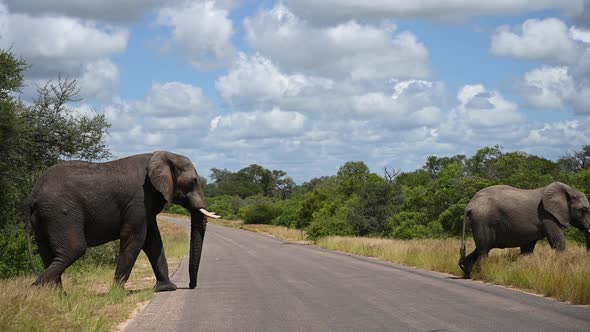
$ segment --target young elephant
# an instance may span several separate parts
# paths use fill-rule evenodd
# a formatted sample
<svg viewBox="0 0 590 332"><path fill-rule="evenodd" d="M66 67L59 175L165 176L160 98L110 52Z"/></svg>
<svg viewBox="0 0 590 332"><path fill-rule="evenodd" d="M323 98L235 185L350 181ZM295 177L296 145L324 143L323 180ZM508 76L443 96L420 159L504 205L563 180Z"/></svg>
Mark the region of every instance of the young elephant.
<svg viewBox="0 0 590 332"><path fill-rule="evenodd" d="M546 237L551 247L557 250L565 250L565 238L563 229L571 224L584 232L586 239L586 246L590 251L590 204L585 194L573 189L567 185L559 182L555 182L545 187L531 190L525 190L503 185L492 186L479 191L472 199L465 210L465 218L463 226L463 240L459 265L468 278L472 269L477 260L486 257L492 248L503 248L520 247L522 254L528 254L533 252L536 242ZM470 222L476 246L474 251L465 257L465 247L464 243L465 223L468 218Z"/></svg>
<svg viewBox="0 0 590 332"><path fill-rule="evenodd" d="M168 202L178 204L191 211L190 288L196 287L197 277L207 217L218 217L207 211L199 177L190 160L183 156L168 152L160 151L152 153L137 155L105 163L93 163L78 161L63 162L48 169L36 183L26 205L35 234L40 254L46 269L33 285L55 284L61 286L61 273L84 254L88 246L96 246L120 238L120 249L115 275L115 282L123 284L127 281L140 250L144 251L149 259L156 277L155 291L171 291L177 288L169 279L168 269L161 238L156 221L156 216Z"/></svg>

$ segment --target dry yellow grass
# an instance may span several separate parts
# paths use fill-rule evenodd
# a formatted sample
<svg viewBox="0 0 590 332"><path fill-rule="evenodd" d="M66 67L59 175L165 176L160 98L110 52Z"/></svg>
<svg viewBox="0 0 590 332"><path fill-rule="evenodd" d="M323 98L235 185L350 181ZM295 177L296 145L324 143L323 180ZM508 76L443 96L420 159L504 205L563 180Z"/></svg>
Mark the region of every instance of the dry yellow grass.
<svg viewBox="0 0 590 332"><path fill-rule="evenodd" d="M33 277L23 277L4 280L0 280L0 302L2 306L0 313L0 331L110 331L129 316L138 303L148 300L153 294L152 288L155 283L153 272L146 256L142 253L138 259L125 289L118 287L111 288L114 268L110 266L93 266L88 268L68 269L63 276L64 291L53 288L34 288L30 286L34 279ZM159 222L168 261L171 272L176 270L181 258L188 252L188 237L184 228L175 224Z"/></svg>
<svg viewBox="0 0 590 332"><path fill-rule="evenodd" d="M542 295L577 304L590 304L590 284L587 279L590 274L590 256L583 247L569 242L566 252L558 253L545 244L538 245L533 255L521 256L518 249L495 249L490 252L490 256L482 266L481 270L473 274L473 278L496 284L515 287ZM462 273L458 266L460 241L455 239L437 240L433 239L421 240L398 240L371 238L349 237L327 237L317 241L315 244L323 248L372 257L389 262L462 276ZM468 252L474 248L471 240L468 247Z"/></svg>
<svg viewBox="0 0 590 332"><path fill-rule="evenodd" d="M301 230L289 228L281 226L268 225L258 224L242 224L239 228L259 233L267 234L284 240L298 242L307 242L305 232Z"/></svg>

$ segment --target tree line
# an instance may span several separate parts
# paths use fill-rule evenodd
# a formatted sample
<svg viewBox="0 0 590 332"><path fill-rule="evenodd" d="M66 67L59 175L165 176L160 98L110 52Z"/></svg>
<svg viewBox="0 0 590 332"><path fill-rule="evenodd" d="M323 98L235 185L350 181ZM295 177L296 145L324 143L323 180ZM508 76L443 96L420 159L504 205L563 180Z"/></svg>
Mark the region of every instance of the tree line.
<svg viewBox="0 0 590 332"><path fill-rule="evenodd" d="M235 173L227 170L212 169L212 182L204 186L210 209L230 219L242 219L247 223L264 223L304 229L311 238L334 235L375 236L403 239L422 238L440 238L458 236L461 231L464 209L471 198L477 191L494 184L504 184L527 189L542 187L554 181L565 182L586 193L590 193L590 144L577 151L565 155L556 162L535 155L522 152L504 152L500 146L480 148L473 156L458 155L447 157L428 156L422 167L412 172L406 172L385 168L381 174L372 173L363 161L350 161L343 164L335 175L316 178L296 186L284 171L271 171L259 165L251 165ZM570 236L576 239L576 233L571 231ZM286 183L283 190L276 189Z"/></svg>

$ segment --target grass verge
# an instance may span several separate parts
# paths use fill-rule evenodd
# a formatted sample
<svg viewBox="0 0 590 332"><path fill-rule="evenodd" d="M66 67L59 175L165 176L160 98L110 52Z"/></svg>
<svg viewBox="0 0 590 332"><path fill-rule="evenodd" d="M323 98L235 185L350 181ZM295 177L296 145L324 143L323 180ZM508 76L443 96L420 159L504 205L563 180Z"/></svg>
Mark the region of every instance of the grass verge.
<svg viewBox="0 0 590 332"><path fill-rule="evenodd" d="M76 263L63 273L63 291L53 288L34 288L30 286L35 279L31 276L0 280L0 303L4 303L0 312L0 331L111 331L120 323L126 320L139 303L147 301L153 294L152 288L155 283L155 278L147 257L141 252L125 288L111 287L115 266L80 264ZM162 235L169 266L171 272L176 270L182 258L188 252L188 236L186 230L180 225L159 221L159 227Z"/></svg>
<svg viewBox="0 0 590 332"><path fill-rule="evenodd" d="M569 241L566 252L557 253L544 242L537 245L534 254L521 257L519 249L494 249L480 271L475 271L472 278L499 285L513 287L574 304L590 305L590 284L587 279L590 274L590 255L583 246ZM460 240L452 239L396 240L391 239L356 237L326 237L311 243L321 248L371 257L388 262L460 276L464 275L458 267ZM279 226L265 225L245 225L239 222L227 221L213 221L218 224L271 235L281 239L295 241L306 241L306 236L304 232ZM467 245L467 253L474 249L473 240L468 240Z"/></svg>

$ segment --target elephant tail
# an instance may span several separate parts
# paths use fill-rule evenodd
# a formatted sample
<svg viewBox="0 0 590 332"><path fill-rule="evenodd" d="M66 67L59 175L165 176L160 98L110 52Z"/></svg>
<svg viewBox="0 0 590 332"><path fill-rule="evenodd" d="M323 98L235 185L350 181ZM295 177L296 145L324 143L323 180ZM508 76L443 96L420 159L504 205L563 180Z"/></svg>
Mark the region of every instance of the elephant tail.
<svg viewBox="0 0 590 332"><path fill-rule="evenodd" d="M27 245L30 263L33 273L37 276L40 274L35 265L33 260L33 256L31 244L31 233L33 224L35 221L35 214L33 204L31 200L28 198L24 205L25 227L25 231L27 238Z"/></svg>
<svg viewBox="0 0 590 332"><path fill-rule="evenodd" d="M466 207L465 212L462 227L462 235L460 252L461 260L462 261L465 259L466 253L465 239L466 225L467 219L469 219L471 215L471 209Z"/></svg>

